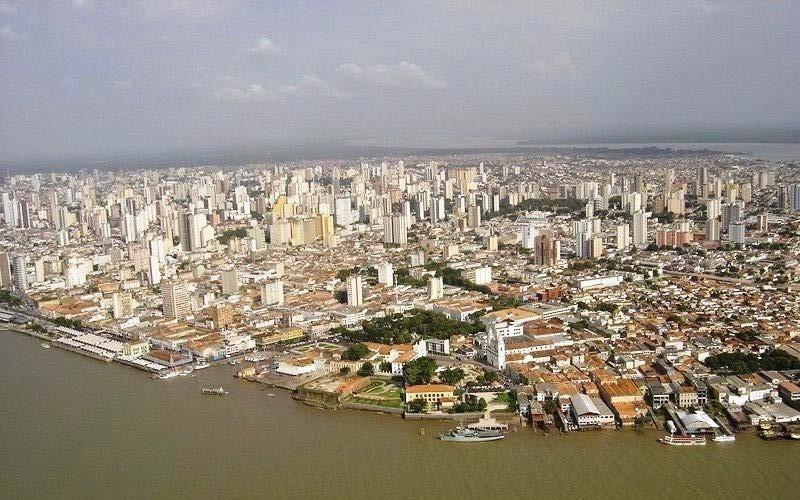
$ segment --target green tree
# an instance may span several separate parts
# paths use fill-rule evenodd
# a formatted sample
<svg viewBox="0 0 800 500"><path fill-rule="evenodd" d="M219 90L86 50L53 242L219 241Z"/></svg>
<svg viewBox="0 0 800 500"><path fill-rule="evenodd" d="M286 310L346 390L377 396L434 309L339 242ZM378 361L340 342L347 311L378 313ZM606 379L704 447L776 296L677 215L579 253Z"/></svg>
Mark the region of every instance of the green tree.
<svg viewBox="0 0 800 500"><path fill-rule="evenodd" d="M423 413L427 406L427 403L422 399L415 399L408 403L408 411L411 413Z"/></svg>
<svg viewBox="0 0 800 500"><path fill-rule="evenodd" d="M381 372L387 373L391 373L392 369L392 363L387 361L383 361L385 362L380 363L379 367Z"/></svg>
<svg viewBox="0 0 800 500"><path fill-rule="evenodd" d="M345 351L342 357L347 360L356 361L361 359L365 355L370 351L364 343L360 343L352 346Z"/></svg>
<svg viewBox="0 0 800 500"><path fill-rule="evenodd" d="M365 362L357 372L358 375L364 377L372 376L374 373L374 366L369 362Z"/></svg>
<svg viewBox="0 0 800 500"><path fill-rule="evenodd" d="M429 357L422 357L407 363L404 367L403 374L404 380L407 385L411 385L426 384L430 382L437 367L436 361Z"/></svg>
<svg viewBox="0 0 800 500"><path fill-rule="evenodd" d="M351 371L350 367L346 366L344 366L339 370L340 375L346 376L349 375Z"/></svg>
<svg viewBox="0 0 800 500"><path fill-rule="evenodd" d="M465 374L463 369L459 368L451 369L452 368L447 368L439 374L439 378L443 383L454 386L458 384L464 378Z"/></svg>

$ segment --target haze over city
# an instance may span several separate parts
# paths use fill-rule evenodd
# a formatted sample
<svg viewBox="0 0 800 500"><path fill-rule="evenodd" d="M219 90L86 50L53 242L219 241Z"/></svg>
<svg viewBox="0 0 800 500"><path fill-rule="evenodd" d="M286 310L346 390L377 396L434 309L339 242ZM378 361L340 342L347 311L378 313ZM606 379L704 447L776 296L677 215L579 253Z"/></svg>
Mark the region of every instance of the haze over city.
<svg viewBox="0 0 800 500"><path fill-rule="evenodd" d="M382 498L647 498L796 499L800 425L800 104L797 98L800 2L692 1L510 1L0 0L0 500L10 499Z"/></svg>
<svg viewBox="0 0 800 500"><path fill-rule="evenodd" d="M195 0L105 1L101 0L25 1L1 0L0 17L0 162L20 164L133 155L133 159L178 152L191 156L206 151L268 150L285 146L344 147L478 147L510 145L529 140L535 143L643 140L776 140L790 143L796 135L800 107L794 87L800 68L795 52L800 43L796 22L800 9L796 2L386 2L379 6L341 2L275 2Z"/></svg>

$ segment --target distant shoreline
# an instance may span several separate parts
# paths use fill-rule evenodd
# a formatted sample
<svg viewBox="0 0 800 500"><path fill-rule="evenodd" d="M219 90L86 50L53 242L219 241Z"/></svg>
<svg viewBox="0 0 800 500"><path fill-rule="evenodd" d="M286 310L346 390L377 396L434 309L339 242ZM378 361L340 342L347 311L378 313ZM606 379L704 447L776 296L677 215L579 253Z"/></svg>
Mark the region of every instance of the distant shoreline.
<svg viewBox="0 0 800 500"><path fill-rule="evenodd" d="M262 148L222 149L203 152L177 152L151 155L125 154L82 159L0 162L0 176L42 173L75 172L81 170L119 171L145 169L186 168L208 166L227 168L250 164L333 160L346 161L370 160L391 157L431 157L473 155L516 154L540 154L564 152L575 154L644 154L648 153L691 154L738 154L771 161L800 161L800 143L755 142L660 142L534 143L530 141L515 141L515 143L492 146L443 148L354 146L284 147L274 149Z"/></svg>

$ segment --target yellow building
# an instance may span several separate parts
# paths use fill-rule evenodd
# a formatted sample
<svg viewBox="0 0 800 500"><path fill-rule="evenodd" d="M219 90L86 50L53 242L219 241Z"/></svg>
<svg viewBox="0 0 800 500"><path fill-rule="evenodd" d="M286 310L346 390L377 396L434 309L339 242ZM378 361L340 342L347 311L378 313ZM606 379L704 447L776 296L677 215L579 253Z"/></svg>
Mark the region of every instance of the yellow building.
<svg viewBox="0 0 800 500"><path fill-rule="evenodd" d="M454 387L443 384L427 384L423 385L415 385L406 387L405 392L405 402L408 403L419 399L424 400L429 408L440 409L452 408L455 402L454 391Z"/></svg>
<svg viewBox="0 0 800 500"><path fill-rule="evenodd" d="M298 327L288 327L284 328L281 328L268 332L262 334L258 334L253 336L256 341L256 344L259 349L263 349L268 346L282 342L299 339L304 336L302 329Z"/></svg>

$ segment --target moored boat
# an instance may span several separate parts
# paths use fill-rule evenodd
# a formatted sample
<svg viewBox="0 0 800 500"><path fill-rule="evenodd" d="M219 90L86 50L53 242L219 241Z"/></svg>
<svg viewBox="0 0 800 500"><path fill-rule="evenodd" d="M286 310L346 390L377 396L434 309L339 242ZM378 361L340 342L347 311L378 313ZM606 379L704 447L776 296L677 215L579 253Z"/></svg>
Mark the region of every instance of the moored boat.
<svg viewBox="0 0 800 500"><path fill-rule="evenodd" d="M43 348L48 349L52 346L50 344L46 343L42 343L41 346Z"/></svg>
<svg viewBox="0 0 800 500"><path fill-rule="evenodd" d="M706 445L706 438L701 436L683 435L678 435L670 434L659 439L658 441L663 444L674 446L689 446Z"/></svg>
<svg viewBox="0 0 800 500"><path fill-rule="evenodd" d="M205 395L225 395L229 393L222 388L223 387L219 387L217 388L203 388L202 390L202 394Z"/></svg>
<svg viewBox="0 0 800 500"><path fill-rule="evenodd" d="M712 440L715 442L732 442L736 439L734 435L730 434L722 434L715 436Z"/></svg>
<svg viewBox="0 0 800 500"><path fill-rule="evenodd" d="M502 439L505 437L504 433L498 430L479 430L460 427L457 427L445 433L439 435L439 439L443 441L466 442L473 442L494 441Z"/></svg>

